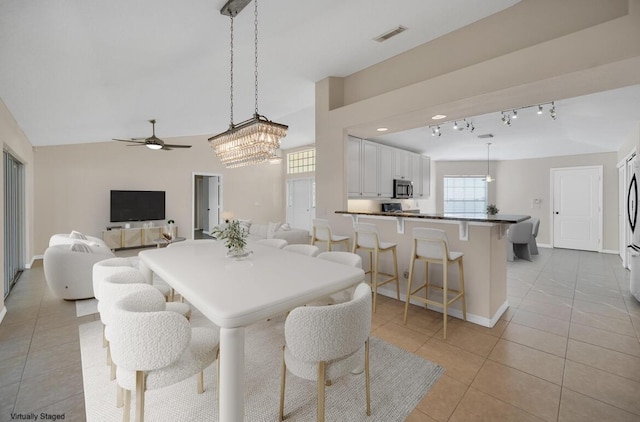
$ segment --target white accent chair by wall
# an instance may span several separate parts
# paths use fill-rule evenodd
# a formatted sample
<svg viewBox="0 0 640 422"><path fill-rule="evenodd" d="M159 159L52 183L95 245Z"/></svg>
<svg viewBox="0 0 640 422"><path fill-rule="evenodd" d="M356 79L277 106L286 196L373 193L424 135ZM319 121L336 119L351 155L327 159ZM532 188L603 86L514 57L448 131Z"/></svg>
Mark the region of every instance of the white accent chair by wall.
<svg viewBox="0 0 640 422"><path fill-rule="evenodd" d="M371 288L364 282L357 287L352 300L348 302L329 306L307 306L297 308L291 311L286 320L284 329L286 343L283 349L282 376L280 402L279 420L283 421L287 369L294 375L304 379L317 382L317 421L324 421L325 405L325 383L349 374L361 365L361 357L364 352L364 359L366 407L366 414L370 415L369 336L371 323Z"/></svg>
<svg viewBox="0 0 640 422"><path fill-rule="evenodd" d="M537 236L539 229L540 220L536 218L531 218L530 221L531 221L533 225L532 232L532 237L530 241L530 246L529 244L531 254L534 255L538 255L539 253L537 245Z"/></svg>
<svg viewBox="0 0 640 422"><path fill-rule="evenodd" d="M116 302L113 307L111 328L112 348L112 357L118 368L116 377L118 385L125 390L124 420L129 421L131 390L136 392L136 422L144 422L145 392L177 383L198 374L197 393L201 394L204 390L203 371L217 359L219 345L219 334L216 329L202 328L191 328L188 321L180 315L170 311L166 311L164 299L158 291L148 287L128 295Z"/></svg>
<svg viewBox="0 0 640 422"><path fill-rule="evenodd" d="M74 230L70 233L65 233L55 234L51 236L49 242L49 246L60 244L71 244L75 242L82 242L94 247L98 247L102 248L109 249L106 243L100 238L88 235L85 235L82 233Z"/></svg>
<svg viewBox="0 0 640 422"><path fill-rule="evenodd" d="M69 244L55 244L47 248L44 254L43 263L45 278L48 286L56 297L67 300L85 299L94 297L92 278L92 268L95 263L115 256L108 248L94 247L82 242L73 242Z"/></svg>
<svg viewBox="0 0 640 422"><path fill-rule="evenodd" d="M514 261L515 257L531 261L531 255L530 246L533 236L533 224L529 221L524 221L510 226L507 232L507 261Z"/></svg>
<svg viewBox="0 0 640 422"><path fill-rule="evenodd" d="M303 244L295 244L291 245L287 245L282 248L282 250L289 252L295 253L312 257L316 257L319 253L319 248L313 245Z"/></svg>

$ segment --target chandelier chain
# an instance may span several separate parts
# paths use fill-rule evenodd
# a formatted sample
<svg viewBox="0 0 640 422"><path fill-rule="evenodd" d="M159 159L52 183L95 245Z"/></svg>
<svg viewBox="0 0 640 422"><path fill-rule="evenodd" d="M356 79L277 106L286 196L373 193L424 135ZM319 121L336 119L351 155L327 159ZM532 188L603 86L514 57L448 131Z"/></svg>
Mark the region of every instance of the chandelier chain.
<svg viewBox="0 0 640 422"><path fill-rule="evenodd" d="M254 0L255 5L254 14L255 38L255 69L254 73L255 79L255 114L258 115L258 0Z"/></svg>
<svg viewBox="0 0 640 422"><path fill-rule="evenodd" d="M233 67L233 43L234 39L233 32L233 24L234 22L233 13L230 13L230 127L234 127L233 104L233 98L234 100L233 93L234 80Z"/></svg>

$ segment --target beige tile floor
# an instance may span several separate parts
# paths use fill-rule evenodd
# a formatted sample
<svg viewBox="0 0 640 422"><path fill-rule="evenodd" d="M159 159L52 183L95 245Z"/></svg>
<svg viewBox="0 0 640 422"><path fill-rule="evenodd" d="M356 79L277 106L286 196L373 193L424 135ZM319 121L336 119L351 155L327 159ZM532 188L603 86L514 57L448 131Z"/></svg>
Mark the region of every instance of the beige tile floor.
<svg viewBox="0 0 640 422"><path fill-rule="evenodd" d="M447 341L442 339L440 314L412 306L407 326L402 324L403 303L384 297L380 298L372 329L373 334L445 367L447 371L409 417L407 421L640 421L640 304L629 295L628 272L622 269L618 256L577 251L541 249L533 262L519 261L508 264L508 290L510 307L493 329L489 329L454 319L450 321ZM0 325L0 421L11 421L11 411L65 414L65 421L81 421L85 418L78 332L77 325L94 320L95 316L76 318L74 303L58 300L51 295L46 285L41 265L37 264L25 272L6 302L8 314Z"/></svg>

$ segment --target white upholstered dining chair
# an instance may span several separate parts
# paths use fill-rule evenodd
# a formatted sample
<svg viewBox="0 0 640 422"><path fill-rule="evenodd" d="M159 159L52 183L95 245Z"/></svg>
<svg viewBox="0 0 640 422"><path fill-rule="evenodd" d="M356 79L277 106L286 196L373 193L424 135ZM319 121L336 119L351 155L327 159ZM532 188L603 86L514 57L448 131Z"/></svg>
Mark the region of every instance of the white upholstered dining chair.
<svg viewBox="0 0 640 422"><path fill-rule="evenodd" d="M317 258L357 268L362 268L362 260L360 256L351 252L333 251L326 252L323 252L317 255ZM327 305L346 302L352 299L355 287L351 287L314 302L312 304L318 305L322 304Z"/></svg>
<svg viewBox="0 0 640 422"><path fill-rule="evenodd" d="M270 247L273 247L278 249L282 249L289 244L288 243L285 239L269 238L271 239L262 239L256 240L256 242L255 243Z"/></svg>
<svg viewBox="0 0 640 422"><path fill-rule="evenodd" d="M303 244L293 244L291 245L287 245L282 248L285 251L313 257L317 256L320 253L319 248L313 245Z"/></svg>
<svg viewBox="0 0 640 422"><path fill-rule="evenodd" d="M162 295L156 290L147 286L137 291L130 293L116 302L113 306L110 328L111 335L112 358L117 366L117 385L125 390L124 411L123 421L128 422L130 414L131 390L136 392L136 422L144 422L145 392L177 383L198 374L197 393L201 394L204 390L203 371L217 359L219 347L219 334L217 330L208 328L191 328L188 321L177 313L165 310L165 305Z"/></svg>
<svg viewBox="0 0 640 422"><path fill-rule="evenodd" d="M361 364L361 354L364 353L365 369L366 414L370 415L369 336L371 321L371 288L363 282L357 287L352 300L348 302L329 306L304 306L292 310L285 321L285 344L283 350L282 376L280 402L279 421L283 421L287 369L293 374L304 379L316 381L318 393L317 404L317 421L324 421L325 405L325 386L326 382L349 374Z"/></svg>

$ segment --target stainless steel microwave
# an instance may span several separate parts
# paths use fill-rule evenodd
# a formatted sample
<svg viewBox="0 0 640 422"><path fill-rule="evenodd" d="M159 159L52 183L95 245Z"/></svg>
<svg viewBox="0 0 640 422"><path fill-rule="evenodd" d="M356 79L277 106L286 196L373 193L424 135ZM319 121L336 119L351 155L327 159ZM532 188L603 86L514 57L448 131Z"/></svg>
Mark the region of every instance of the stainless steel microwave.
<svg viewBox="0 0 640 422"><path fill-rule="evenodd" d="M400 179L394 179L393 198L402 199L413 198L413 182L408 180Z"/></svg>

